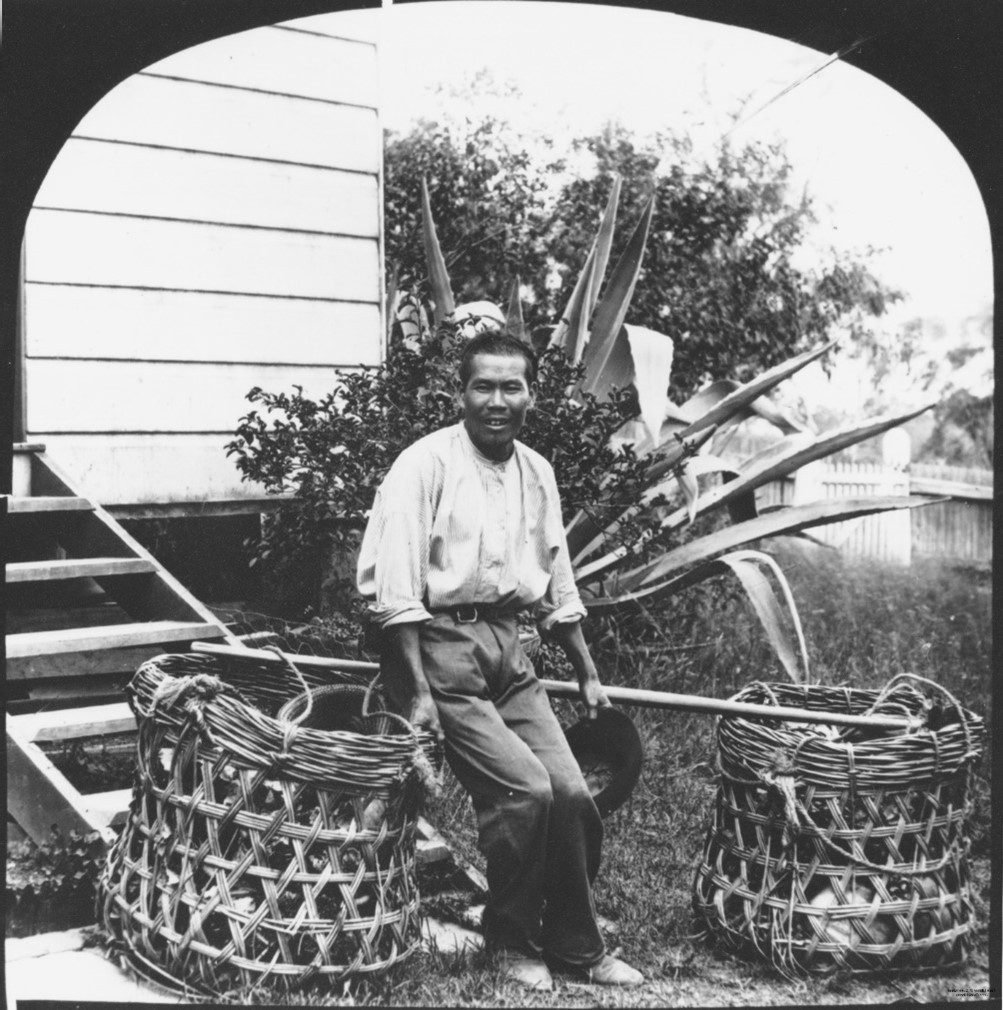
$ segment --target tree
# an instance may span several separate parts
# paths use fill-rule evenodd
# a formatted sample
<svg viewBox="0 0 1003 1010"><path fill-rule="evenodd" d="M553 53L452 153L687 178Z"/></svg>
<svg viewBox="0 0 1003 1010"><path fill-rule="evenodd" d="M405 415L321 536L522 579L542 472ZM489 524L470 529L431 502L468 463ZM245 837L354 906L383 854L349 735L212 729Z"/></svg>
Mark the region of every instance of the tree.
<svg viewBox="0 0 1003 1010"><path fill-rule="evenodd" d="M921 449L919 459L939 461L948 465L992 468L994 445L994 415L992 395L977 396L963 389L954 392L934 408L935 427L930 437Z"/></svg>
<svg viewBox="0 0 1003 1010"><path fill-rule="evenodd" d="M710 160L695 162L686 139L665 132L641 141L616 124L575 142L565 159L527 155L527 145L503 119L491 117L452 124L424 123L404 136L389 136L386 147L386 220L388 269L397 270L401 286L425 277L418 229L421 177L428 175L433 214L458 301L504 301L515 276L522 281L526 322L534 332L556 321L579 274L616 175L622 179L621 214L624 220L638 219L648 197L656 195L644 264L630 308L633 322L671 336L681 352L670 390L676 402L686 399L711 378L726 375L741 381L799 352L819 346L842 332L855 342L868 340L870 323L898 295L881 284L859 260L834 255L812 271L796 263L814 219L807 195L793 202L788 195L789 165L780 147L748 146L736 151L723 142ZM573 176L566 167L571 157L592 161L591 169ZM614 262L630 234L626 229L612 250Z"/></svg>
<svg viewBox="0 0 1003 1010"><path fill-rule="evenodd" d="M678 408L666 396L674 354L671 338L625 321L643 259L653 208L650 200L622 255L606 280L607 255L616 231L617 183L561 324L542 358L537 387L537 424L526 427L527 442L551 458L565 510L565 530L576 581L588 609L615 613L646 598L671 595L728 572L741 582L781 662L795 680L808 667L805 643L789 585L773 558L748 546L763 539L861 515L916 505L907 498L842 499L759 514L755 493L763 484L901 423L916 415L882 418L818 436L792 429L789 438L737 465L705 451L717 436L753 414L769 418L782 430L790 430L789 421L762 401L778 384L824 354L831 346L799 355L741 384L729 379L715 381ZM422 187L422 243L435 311L427 312L410 297L394 301L398 332L380 369L340 375L338 387L320 401L252 389L247 398L263 407L244 416L228 449L245 478L262 481L270 492L293 491L296 498L266 531L259 557L287 565L301 557L316 557L329 545L352 546L375 485L398 452L423 434L444 426L452 410L457 356L470 331L486 321L459 314L432 215L427 187ZM518 298L510 300L507 315L489 317L486 325L528 339ZM785 629L785 615L797 637L801 659ZM718 478L700 488L699 476Z"/></svg>
<svg viewBox="0 0 1003 1010"><path fill-rule="evenodd" d="M526 278L542 277L547 269L545 234L549 218L546 208L549 169L533 162L525 150L513 144L505 123L489 116L477 123L455 124L424 120L403 137L387 133L384 155L385 260L397 286L427 294L423 287L427 277L421 237L421 179L428 178L433 212L440 225L440 237L451 274L465 279L461 294L464 301L499 300L517 275ZM546 321L530 302L526 312L533 325Z"/></svg>

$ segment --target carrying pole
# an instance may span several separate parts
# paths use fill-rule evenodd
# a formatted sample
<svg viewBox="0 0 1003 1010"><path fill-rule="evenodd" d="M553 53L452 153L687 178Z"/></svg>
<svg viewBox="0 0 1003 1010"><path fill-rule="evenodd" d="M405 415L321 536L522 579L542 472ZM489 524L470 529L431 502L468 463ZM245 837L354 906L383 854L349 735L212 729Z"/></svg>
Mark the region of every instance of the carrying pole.
<svg viewBox="0 0 1003 1010"><path fill-rule="evenodd" d="M789 721L912 731L922 727L923 721L917 718L843 713L715 699L700 696L604 685L604 690L611 703L660 709L693 711L716 715L777 719ZM192 651L244 660L259 664L283 666L287 660L303 668L324 669L374 676L380 671L377 663L284 653L280 654L239 646L228 646L210 642L197 642L192 645ZM581 697L576 683L541 678L540 683L551 696L576 699Z"/></svg>

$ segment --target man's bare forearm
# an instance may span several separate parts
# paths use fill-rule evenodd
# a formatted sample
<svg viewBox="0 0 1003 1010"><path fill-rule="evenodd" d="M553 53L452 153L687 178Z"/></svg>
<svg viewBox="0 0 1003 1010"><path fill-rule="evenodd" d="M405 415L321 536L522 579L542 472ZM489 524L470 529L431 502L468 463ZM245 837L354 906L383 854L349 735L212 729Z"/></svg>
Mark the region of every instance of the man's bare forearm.
<svg viewBox="0 0 1003 1010"><path fill-rule="evenodd" d="M398 700L412 723L430 730L441 736L437 713L427 678L422 665L418 623L405 623L385 627L384 632L385 645L383 652L381 668L392 697Z"/></svg>
<svg viewBox="0 0 1003 1010"><path fill-rule="evenodd" d="M602 688L595 665L587 646L579 621L556 624L550 633L567 657L577 675L581 696L589 717L594 718L598 707L610 704Z"/></svg>

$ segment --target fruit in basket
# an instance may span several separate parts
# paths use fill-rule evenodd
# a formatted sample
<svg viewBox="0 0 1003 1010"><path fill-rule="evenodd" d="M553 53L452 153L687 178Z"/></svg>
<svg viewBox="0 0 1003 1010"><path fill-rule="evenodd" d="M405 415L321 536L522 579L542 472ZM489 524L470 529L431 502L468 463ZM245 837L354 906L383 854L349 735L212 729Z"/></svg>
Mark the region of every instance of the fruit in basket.
<svg viewBox="0 0 1003 1010"><path fill-rule="evenodd" d="M930 935L939 933L950 927L950 916L946 908L940 907L934 907L917 911L913 921L913 930L917 939L927 939ZM912 885L920 900L935 899L941 898L941 890L935 877L928 876L914 878Z"/></svg>
<svg viewBox="0 0 1003 1010"><path fill-rule="evenodd" d="M851 906L855 909L855 914L840 915L839 917L819 915L813 917L823 925L826 942L850 947L856 933L850 919L855 919L864 924L870 914L863 909L869 909L873 902L874 894L870 889L859 885L849 890L843 890L837 883L822 889L809 901L809 905L821 913ZM883 943L889 942L891 931L888 924L879 916L866 928L871 937L864 942Z"/></svg>

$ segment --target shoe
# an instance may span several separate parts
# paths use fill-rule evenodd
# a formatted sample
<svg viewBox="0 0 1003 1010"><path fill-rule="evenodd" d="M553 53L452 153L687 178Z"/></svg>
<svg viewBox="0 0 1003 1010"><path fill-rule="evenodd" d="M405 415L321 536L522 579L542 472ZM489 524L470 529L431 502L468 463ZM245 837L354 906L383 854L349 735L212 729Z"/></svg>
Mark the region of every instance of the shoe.
<svg viewBox="0 0 1003 1010"><path fill-rule="evenodd" d="M553 980L547 965L541 960L513 951L500 951L499 960L502 967L504 979L538 991L551 991L553 987Z"/></svg>
<svg viewBox="0 0 1003 1010"><path fill-rule="evenodd" d="M611 985L629 987L640 985L644 983L644 976L638 971L612 955L607 954L595 965L586 969L590 983L600 985Z"/></svg>

